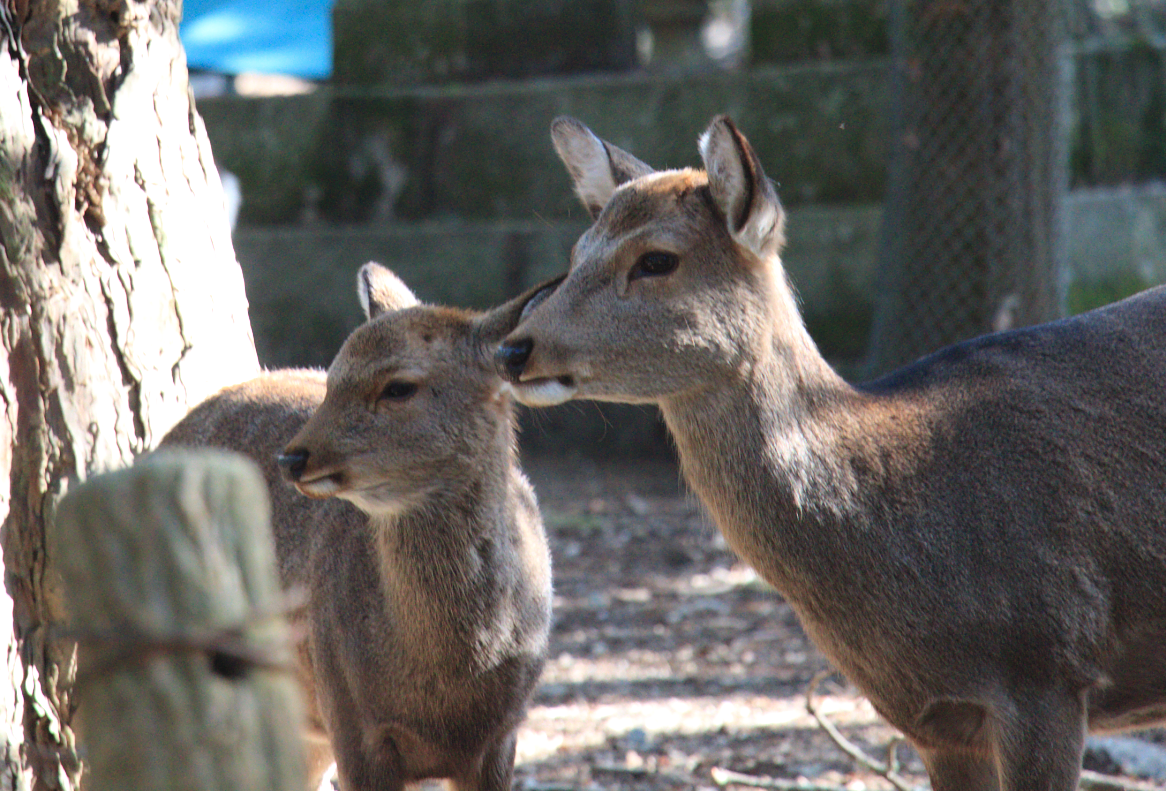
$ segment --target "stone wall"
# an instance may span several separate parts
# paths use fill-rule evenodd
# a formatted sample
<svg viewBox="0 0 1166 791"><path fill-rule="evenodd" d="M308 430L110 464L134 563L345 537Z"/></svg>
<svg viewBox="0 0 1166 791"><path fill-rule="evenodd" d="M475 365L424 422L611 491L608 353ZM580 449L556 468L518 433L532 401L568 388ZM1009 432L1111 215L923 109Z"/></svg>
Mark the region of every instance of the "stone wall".
<svg viewBox="0 0 1166 791"><path fill-rule="evenodd" d="M327 366L342 340L362 320L355 297L355 271L364 261L377 260L395 270L425 301L479 308L488 307L565 270L571 246L587 225L582 220L557 223L527 222L480 223L434 222L410 227L360 228L242 228L235 233L235 246L246 279L257 346L263 364L270 366L299 365ZM882 212L878 204L838 207L812 206L789 209L788 243L784 261L813 335L827 356L846 368L863 355L877 277L874 267ZM1065 202L1068 269L1063 278L1069 312L1079 311L1166 281L1166 186L1152 185L1140 188L1102 188L1072 191Z"/></svg>
<svg viewBox="0 0 1166 791"><path fill-rule="evenodd" d="M873 62L759 69L743 74L713 72L687 76L637 74L407 89L324 89L296 99L224 97L199 101L219 164L240 177L244 198L240 222L247 225L294 223L309 217L338 223L411 222L433 219L553 219L577 217L579 210L549 140L549 122L559 114L575 115L612 142L637 153L657 167L680 167L698 162L695 140L716 113L729 113L754 143L788 205L818 202L868 202L882 199L886 167L886 64Z"/></svg>
<svg viewBox="0 0 1166 791"><path fill-rule="evenodd" d="M572 220L553 223L508 221L488 223L432 222L410 226L343 228L319 227L241 228L235 235L236 252L244 270L259 357L265 366L326 366L348 333L362 320L355 296L355 271L367 259L390 265L425 301L485 308L565 269L571 246L587 224ZM858 375L865 351L878 280L875 265L882 210L878 203L859 206L807 206L789 209L789 243L784 259L812 334L826 355L848 375ZM1063 279L1066 303L1071 313L1088 309L1166 281L1166 186L1140 188L1075 190L1065 202L1068 267ZM530 416L524 444L535 449L574 447L593 453L667 453L668 444L653 410L574 404Z"/></svg>

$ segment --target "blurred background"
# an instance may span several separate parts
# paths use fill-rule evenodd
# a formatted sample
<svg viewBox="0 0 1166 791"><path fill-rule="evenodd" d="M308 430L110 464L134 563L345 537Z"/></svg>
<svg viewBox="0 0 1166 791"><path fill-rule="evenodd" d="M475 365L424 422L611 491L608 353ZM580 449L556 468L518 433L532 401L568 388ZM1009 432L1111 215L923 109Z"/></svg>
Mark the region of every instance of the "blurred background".
<svg viewBox="0 0 1166 791"><path fill-rule="evenodd" d="M873 376L955 340L1087 310L1166 280L1166 0L335 0L187 0L183 34L199 108L238 218L233 240L246 279L258 351L265 366L325 365L361 318L354 292L356 268L370 258L388 264L428 301L485 308L565 269L572 244L589 223L548 140L551 119L567 113L655 167L698 165L696 139L716 113L729 113L755 146L790 215L786 263L812 334L827 357L851 380ZM555 559L555 615L548 666L519 738L519 785L524 791L704 791L720 769L818 782L839 791L881 791L892 786L842 755L806 713L803 698L813 674L827 667L785 604L731 553L680 483L663 427L653 409L580 402L523 413L523 464L535 485ZM1166 730L1131 738L1088 740L1085 767L1166 782ZM823 710L870 754L884 755L894 734L852 687L824 687ZM919 757L902 750L903 770L915 784L924 781Z"/></svg>
<svg viewBox="0 0 1166 791"><path fill-rule="evenodd" d="M549 142L549 123L558 114L576 115L601 136L659 168L699 164L695 140L714 114L728 112L755 146L789 213L789 245L784 258L812 333L826 356L850 379L871 377L955 340L1079 312L1166 280L1166 0L427 0L187 0L182 32L200 112L238 215L233 239L247 282L257 346L265 366L326 365L360 316L354 294L355 268L370 258L389 265L427 301L486 308L566 268L570 247L588 221ZM627 455L667 452L662 428L651 410L570 405L532 417L523 446Z"/></svg>

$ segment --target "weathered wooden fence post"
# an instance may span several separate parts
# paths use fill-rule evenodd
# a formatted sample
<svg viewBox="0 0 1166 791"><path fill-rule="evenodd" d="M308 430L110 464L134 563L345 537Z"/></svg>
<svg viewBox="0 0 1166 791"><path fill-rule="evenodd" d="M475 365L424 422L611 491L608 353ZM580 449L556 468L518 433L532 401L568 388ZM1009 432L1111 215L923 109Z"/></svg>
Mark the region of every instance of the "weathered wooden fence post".
<svg viewBox="0 0 1166 791"><path fill-rule="evenodd" d="M71 619L66 632L79 641L78 714L88 788L98 791L182 791L297 791L305 786L301 734L301 708L292 674L277 669L293 660L269 529L269 508L265 484L253 466L242 457L213 452L159 454L121 471L98 476L69 493L60 505L53 537L63 579L63 594Z"/></svg>

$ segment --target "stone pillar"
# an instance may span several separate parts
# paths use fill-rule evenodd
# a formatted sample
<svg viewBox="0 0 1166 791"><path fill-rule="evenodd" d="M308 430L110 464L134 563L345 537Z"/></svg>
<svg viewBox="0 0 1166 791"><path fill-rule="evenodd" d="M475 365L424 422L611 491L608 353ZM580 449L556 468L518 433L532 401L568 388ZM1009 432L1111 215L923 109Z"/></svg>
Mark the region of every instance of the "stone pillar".
<svg viewBox="0 0 1166 791"><path fill-rule="evenodd" d="M636 66L634 0L429 0L420 4L414 0L337 0L333 10L334 46L334 78L337 83L355 85L407 85L513 79L584 72L626 70Z"/></svg>
<svg viewBox="0 0 1166 791"><path fill-rule="evenodd" d="M678 71L708 67L711 62L701 42L701 28L709 12L707 0L643 0L643 16L645 24L652 36L651 55L646 66L655 71Z"/></svg>

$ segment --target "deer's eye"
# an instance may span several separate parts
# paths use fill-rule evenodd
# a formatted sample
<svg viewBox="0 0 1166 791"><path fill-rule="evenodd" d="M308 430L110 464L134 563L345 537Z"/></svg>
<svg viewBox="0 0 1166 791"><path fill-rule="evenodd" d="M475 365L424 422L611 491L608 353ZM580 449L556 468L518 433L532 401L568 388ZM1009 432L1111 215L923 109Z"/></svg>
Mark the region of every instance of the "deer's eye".
<svg viewBox="0 0 1166 791"><path fill-rule="evenodd" d="M642 254L629 272L629 281L645 277L657 277L667 275L675 271L679 264L679 256L673 253L658 251L652 251Z"/></svg>
<svg viewBox="0 0 1166 791"><path fill-rule="evenodd" d="M379 401L405 401L414 395L418 389L418 385L412 382L397 380L393 380L386 385L378 398Z"/></svg>

